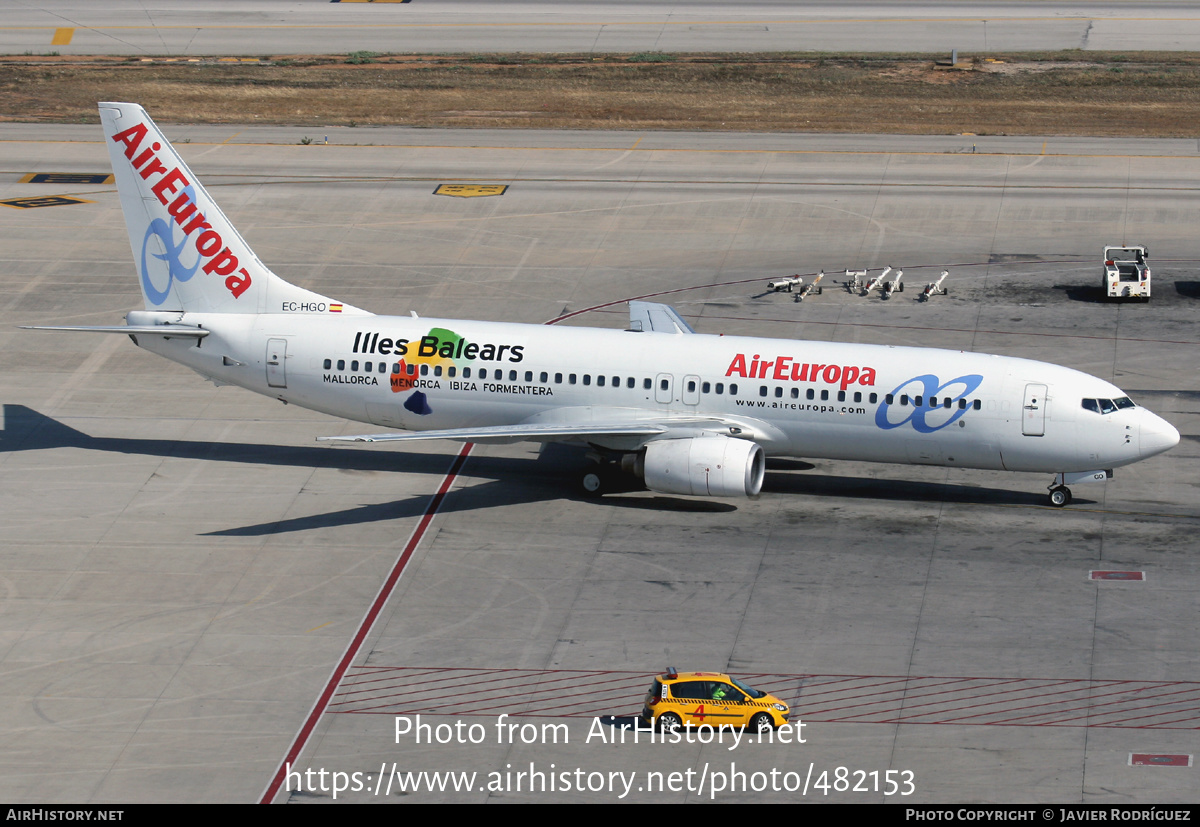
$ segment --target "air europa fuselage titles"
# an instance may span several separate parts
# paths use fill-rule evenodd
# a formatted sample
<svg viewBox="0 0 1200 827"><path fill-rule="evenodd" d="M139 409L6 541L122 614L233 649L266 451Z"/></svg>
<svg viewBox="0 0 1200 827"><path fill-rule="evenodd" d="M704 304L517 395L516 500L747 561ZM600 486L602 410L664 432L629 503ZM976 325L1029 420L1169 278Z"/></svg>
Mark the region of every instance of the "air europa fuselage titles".
<svg viewBox="0 0 1200 827"><path fill-rule="evenodd" d="M524 360L523 345L493 344L477 344L460 337L456 339L442 339L435 335L425 335L416 343L414 356L421 358L438 357L457 360L508 361L516 364ZM393 339L371 331L355 333L352 352L358 354L371 354L404 356L409 355L413 345L412 340L403 338Z"/></svg>

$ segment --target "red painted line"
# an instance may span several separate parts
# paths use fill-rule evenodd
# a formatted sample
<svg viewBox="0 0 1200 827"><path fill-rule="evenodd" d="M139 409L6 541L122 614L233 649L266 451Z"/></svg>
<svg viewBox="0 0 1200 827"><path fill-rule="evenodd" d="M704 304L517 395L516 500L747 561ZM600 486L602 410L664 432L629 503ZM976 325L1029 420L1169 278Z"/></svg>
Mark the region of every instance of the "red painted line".
<svg viewBox="0 0 1200 827"><path fill-rule="evenodd" d="M268 804L272 802L283 783L289 766L299 756L337 687L363 643L415 550L462 468L473 447L473 443L465 443L460 450L401 553L388 578L381 587L358 629L309 714L258 803Z"/></svg>
<svg viewBox="0 0 1200 827"><path fill-rule="evenodd" d="M1007 703L1006 699L983 703L975 703L957 707L947 708L936 713L940 715L946 712L953 712L963 710L979 709L988 706ZM1085 686L1080 686L1076 688L1033 695L1029 695L1029 699L1059 695L1068 695L1074 693L1089 691L1091 687ZM1021 687L1001 692L994 692L981 696L970 696L987 698L1030 691ZM1044 684L1037 688L1041 689L1063 684L1077 684L1082 682L1074 679L1054 683ZM1057 701L1049 701L1044 703L1023 707L1023 709L1029 709L1035 706L1050 705L1067 703L1075 699L1064 699ZM985 713L950 719L957 721L996 713ZM905 706L906 711L930 704L919 704L911 707ZM1037 713L1041 714L1054 714L1052 713ZM1024 683L1024 679L1018 679ZM963 700L970 700L970 697Z"/></svg>
<svg viewBox="0 0 1200 827"><path fill-rule="evenodd" d="M1129 703L1130 699L1126 698L1113 701L1095 704L1090 703L1086 706L1063 709L1005 719L992 723L1002 723L1013 720L1019 720L1048 715L1056 715L1076 711L1086 711L1088 714L1066 719L1054 723L1062 723L1067 721L1083 719L1092 717L1092 711L1104 706ZM1100 697L1109 697L1147 690L1147 686L1143 684L1123 690L1103 693ZM1147 700L1176 694L1195 692L1194 687L1158 696L1150 696ZM1170 686L1178 684L1171 682L1156 685L1159 686ZM1048 702L1048 704L1040 704L1026 707L1031 710L1034 706L1049 705L1056 702ZM960 721L973 716L966 717L953 720ZM1115 710L1114 713L1119 713L1126 710Z"/></svg>
<svg viewBox="0 0 1200 827"><path fill-rule="evenodd" d="M826 691L808 692L804 691L805 687L801 687L801 694L796 697L800 698L809 699L818 697L822 695L837 695L852 690L844 688L838 688ZM853 687L853 689L870 689L876 687L880 687L896 683L904 683L918 679L906 678L896 678L862 686ZM863 680L863 678L856 677L839 681L834 681L818 684L822 687L830 686L851 681Z"/></svg>
<svg viewBox="0 0 1200 827"><path fill-rule="evenodd" d="M551 681L542 681L532 680L524 683L506 684L505 691L510 693L514 691L524 691L526 698L531 693L535 694L539 692L555 692L559 691L548 684L577 680L572 676L564 676ZM411 692L400 692L389 695L380 695L375 697L363 698L352 701L358 703L382 699L388 697L400 697L411 694L425 694L429 689L429 683L424 683ZM471 695L490 694L496 690L480 689L468 692L456 691L454 696L464 698ZM487 681L478 681L473 684L458 684L461 685L478 685L488 683L501 683L506 679L495 678ZM545 689L528 689L530 688L544 685ZM613 683L602 684L611 688ZM452 706L456 704L448 704Z"/></svg>
<svg viewBox="0 0 1200 827"><path fill-rule="evenodd" d="M805 714L809 715L816 714L824 714L837 711L884 704L896 704L903 698L892 697L870 702L829 707L816 710L805 710ZM956 690L942 690L944 691L925 694L914 695L914 699L954 693ZM962 679L955 681L949 681L931 685L930 688L949 683L961 683L968 682L975 679ZM882 693L874 693L874 695L892 695L908 691L903 688ZM846 698L846 700L853 700L858 698L871 697L873 695L857 695ZM1001 681L1000 685L1012 681ZM920 692L918 687L914 692ZM923 706L932 704L919 704Z"/></svg>

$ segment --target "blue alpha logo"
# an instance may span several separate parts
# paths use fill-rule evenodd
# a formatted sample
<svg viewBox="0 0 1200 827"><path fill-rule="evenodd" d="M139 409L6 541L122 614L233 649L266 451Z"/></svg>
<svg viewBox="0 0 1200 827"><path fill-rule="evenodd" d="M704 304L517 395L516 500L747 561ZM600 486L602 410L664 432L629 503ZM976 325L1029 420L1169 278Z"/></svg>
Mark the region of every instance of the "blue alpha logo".
<svg viewBox="0 0 1200 827"><path fill-rule="evenodd" d="M968 404L960 407L959 402L976 390L983 380L983 376L976 374L961 376L941 383L937 376L926 374L905 381L895 388L878 408L875 417L875 423L880 429L890 430L911 423L913 428L920 433L933 433L946 427L958 420L971 408Z"/></svg>
<svg viewBox="0 0 1200 827"><path fill-rule="evenodd" d="M179 258L185 247L188 237L185 233L176 244L173 237L174 228L171 223L160 218L151 221L143 241L141 257L141 281L146 296L155 306L162 305L167 299L175 281L185 282L192 278L199 266L201 257L198 252L195 261L189 268ZM168 263L168 276L166 286L161 290L152 282L147 264L147 251L153 257ZM158 253L149 249L151 237L157 237L164 252ZM190 202L194 203L195 197L193 189L190 185L183 190L188 196Z"/></svg>

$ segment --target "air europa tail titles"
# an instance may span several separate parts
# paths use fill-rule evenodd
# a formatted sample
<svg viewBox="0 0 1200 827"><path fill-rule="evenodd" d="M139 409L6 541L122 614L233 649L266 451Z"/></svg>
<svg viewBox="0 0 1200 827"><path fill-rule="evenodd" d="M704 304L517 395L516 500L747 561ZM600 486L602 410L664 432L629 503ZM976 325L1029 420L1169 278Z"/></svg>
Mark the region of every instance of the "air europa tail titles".
<svg viewBox="0 0 1200 827"><path fill-rule="evenodd" d="M147 124L139 123L112 135L111 140L125 145L124 155L143 180L149 181L155 175L160 176L150 189L160 203L166 207L167 214L182 230L186 238L199 231L193 242L196 251L206 262L201 268L206 275L226 276L224 286L234 298L239 298L251 285L251 277L221 237L198 209L188 176L182 172L178 166L168 169L156 154L162 147L162 143L153 140L143 151L142 144L148 133ZM177 261L178 250L172 242L173 234L160 218L150 225L150 232L158 236L162 242L174 251L173 261ZM165 291L158 291L152 285L148 285L153 293L165 299L171 286L169 282Z"/></svg>
<svg viewBox="0 0 1200 827"><path fill-rule="evenodd" d="M630 331L375 315L284 281L261 263L149 116L135 103L102 103L99 110L146 309L128 312L125 325L52 328L127 334L139 345L212 379L325 413L370 423L387 431L326 440L368 442L440 439L481 442L561 442L585 445L599 464L583 473L583 489L598 494L610 474L634 473L654 492L704 496L755 496L763 488L766 455L1053 473L1049 501L1057 507L1069 503L1071 484L1109 479L1113 469L1157 455L1178 443L1179 431L1104 380L1065 367L1023 359L922 348L716 336L697 333L672 307L645 302L630 302Z"/></svg>

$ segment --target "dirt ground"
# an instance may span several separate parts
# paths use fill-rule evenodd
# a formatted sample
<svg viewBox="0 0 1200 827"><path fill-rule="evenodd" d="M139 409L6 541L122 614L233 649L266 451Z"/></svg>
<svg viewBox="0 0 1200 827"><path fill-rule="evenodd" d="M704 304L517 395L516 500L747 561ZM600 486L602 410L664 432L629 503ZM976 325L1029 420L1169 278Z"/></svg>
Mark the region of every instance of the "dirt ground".
<svg viewBox="0 0 1200 827"><path fill-rule="evenodd" d="M557 55L387 56L359 53L349 56L264 57L259 59L140 59L34 56L0 58L0 121L95 122L97 100L129 100L143 104L162 122L276 123L301 126L398 124L416 126L663 130L692 130L1197 137L1200 127L1200 55L1185 53L1066 53L974 56L953 67L937 65L933 56L695 55Z"/></svg>

